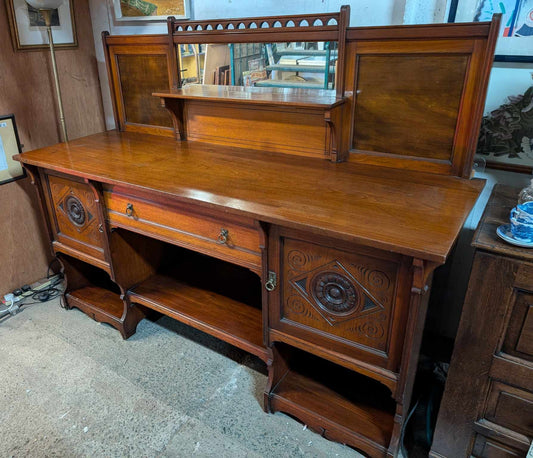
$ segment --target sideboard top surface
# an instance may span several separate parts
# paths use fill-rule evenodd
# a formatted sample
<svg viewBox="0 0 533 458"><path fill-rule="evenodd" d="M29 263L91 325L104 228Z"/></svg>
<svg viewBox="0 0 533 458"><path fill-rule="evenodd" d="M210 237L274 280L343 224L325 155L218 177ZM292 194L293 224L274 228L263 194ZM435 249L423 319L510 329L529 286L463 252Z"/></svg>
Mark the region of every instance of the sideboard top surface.
<svg viewBox="0 0 533 458"><path fill-rule="evenodd" d="M192 142L177 142L172 138L136 133L109 131L18 155L17 159L24 163L114 185L133 187L168 198L213 208L228 213L251 216L261 221L309 231L326 236L440 263L444 262L467 216L484 186L484 180L474 180L352 163L334 163L318 159L303 162L294 156Z"/></svg>

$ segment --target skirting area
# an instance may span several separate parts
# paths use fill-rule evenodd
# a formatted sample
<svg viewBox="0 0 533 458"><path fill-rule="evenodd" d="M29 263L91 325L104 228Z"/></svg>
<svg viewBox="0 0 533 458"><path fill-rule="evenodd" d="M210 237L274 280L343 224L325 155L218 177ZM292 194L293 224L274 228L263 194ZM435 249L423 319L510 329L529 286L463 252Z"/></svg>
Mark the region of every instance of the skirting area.
<svg viewBox="0 0 533 458"><path fill-rule="evenodd" d="M262 396L266 381L265 368L261 361L226 344L165 317L155 322L143 319L134 336L125 342L111 326L98 324L77 310L66 311L60 308L57 300L49 303L30 306L17 315L0 323L0 387L0 423L2 430L0 456L153 456L280 457L308 456L319 457L360 457L358 453L348 447L328 441L304 428L300 423L282 414L268 415L262 411Z"/></svg>

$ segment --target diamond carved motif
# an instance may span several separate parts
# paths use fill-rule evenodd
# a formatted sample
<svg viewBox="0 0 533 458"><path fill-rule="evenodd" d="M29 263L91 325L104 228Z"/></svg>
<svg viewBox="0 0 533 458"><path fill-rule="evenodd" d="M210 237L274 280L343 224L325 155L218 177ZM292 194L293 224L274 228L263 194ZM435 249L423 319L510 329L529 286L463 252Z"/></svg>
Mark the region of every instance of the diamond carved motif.
<svg viewBox="0 0 533 458"><path fill-rule="evenodd" d="M61 210L76 229L80 233L87 229L94 217L85 207L80 199L76 196L72 190L70 190L60 197L58 208Z"/></svg>
<svg viewBox="0 0 533 458"><path fill-rule="evenodd" d="M384 306L355 278L351 274L339 261L335 260L311 271L302 273L291 278L290 282L297 292L332 326L338 323L368 314L383 310Z"/></svg>

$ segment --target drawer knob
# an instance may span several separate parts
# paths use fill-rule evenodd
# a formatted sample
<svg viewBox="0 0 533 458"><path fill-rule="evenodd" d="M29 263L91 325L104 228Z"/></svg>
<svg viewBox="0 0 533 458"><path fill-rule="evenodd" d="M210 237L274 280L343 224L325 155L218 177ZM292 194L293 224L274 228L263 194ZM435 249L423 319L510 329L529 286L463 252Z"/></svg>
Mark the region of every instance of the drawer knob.
<svg viewBox="0 0 533 458"><path fill-rule="evenodd" d="M228 242L229 233L227 229L223 228L221 228L220 233L218 237L217 242L219 244L227 244Z"/></svg>
<svg viewBox="0 0 533 458"><path fill-rule="evenodd" d="M133 215L134 210L133 208L133 204L129 203L128 203L126 207L126 214L128 217L132 217Z"/></svg>
<svg viewBox="0 0 533 458"><path fill-rule="evenodd" d="M98 227L98 231L102 233L104 232L104 229L102 224L99 224Z"/></svg>

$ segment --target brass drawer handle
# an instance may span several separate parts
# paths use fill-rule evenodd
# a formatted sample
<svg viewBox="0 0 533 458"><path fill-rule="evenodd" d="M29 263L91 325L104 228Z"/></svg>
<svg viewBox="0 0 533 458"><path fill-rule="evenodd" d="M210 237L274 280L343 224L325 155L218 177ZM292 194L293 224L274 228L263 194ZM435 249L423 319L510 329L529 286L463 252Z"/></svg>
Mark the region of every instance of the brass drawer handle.
<svg viewBox="0 0 533 458"><path fill-rule="evenodd" d="M133 204L129 203L128 203L126 207L126 214L128 217L132 217L133 215L134 210L133 208Z"/></svg>
<svg viewBox="0 0 533 458"><path fill-rule="evenodd" d="M228 243L229 233L227 229L221 228L220 233L217 240L217 243L223 245L221 244L226 244Z"/></svg>

